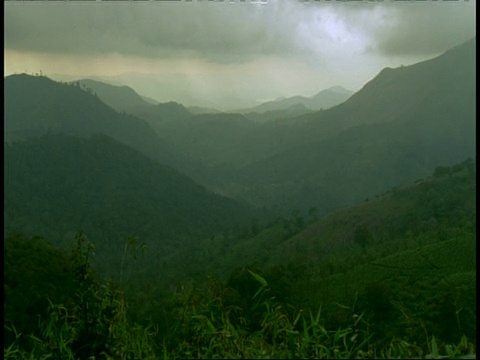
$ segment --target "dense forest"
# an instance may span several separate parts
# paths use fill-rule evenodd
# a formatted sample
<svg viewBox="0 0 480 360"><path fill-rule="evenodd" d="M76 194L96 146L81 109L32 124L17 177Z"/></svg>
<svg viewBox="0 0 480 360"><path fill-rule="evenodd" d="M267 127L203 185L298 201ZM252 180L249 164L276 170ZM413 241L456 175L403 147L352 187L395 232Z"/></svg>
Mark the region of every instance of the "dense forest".
<svg viewBox="0 0 480 360"><path fill-rule="evenodd" d="M108 358L205 357L322 357L333 358L356 357L422 357L429 354L468 355L474 351L476 332L475 186L476 182L476 165L472 159L451 167L438 167L433 176L410 186L395 189L376 199L321 219L295 217L277 220L268 226L234 237L227 235L206 239L194 248L170 259L170 267L180 266L188 274L187 261L197 268L179 282L166 284L171 269L148 263L148 249L136 238L125 239L119 279L107 279L93 270L95 242L78 233L70 249L53 247L47 239L16 234L8 235L5 240L5 354L7 358L30 357L86 358L92 354ZM312 254L308 259L300 254Z"/></svg>
<svg viewBox="0 0 480 360"><path fill-rule="evenodd" d="M474 38L436 58L411 66L383 70L359 91L332 108L317 110L287 107L260 112L226 113L187 108L177 103L150 103L130 89L87 80L60 84L44 76L14 75L5 78L4 149L4 358L15 359L290 358L476 358L476 261L475 42Z"/></svg>

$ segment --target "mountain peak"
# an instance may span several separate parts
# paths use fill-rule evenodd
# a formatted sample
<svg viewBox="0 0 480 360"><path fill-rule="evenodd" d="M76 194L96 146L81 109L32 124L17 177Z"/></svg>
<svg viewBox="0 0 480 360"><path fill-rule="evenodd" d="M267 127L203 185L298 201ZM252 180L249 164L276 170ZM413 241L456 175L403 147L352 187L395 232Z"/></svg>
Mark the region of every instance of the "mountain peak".
<svg viewBox="0 0 480 360"><path fill-rule="evenodd" d="M354 92L352 91L347 89L341 86L337 85L330 87L322 91L329 91L342 94L351 94Z"/></svg>

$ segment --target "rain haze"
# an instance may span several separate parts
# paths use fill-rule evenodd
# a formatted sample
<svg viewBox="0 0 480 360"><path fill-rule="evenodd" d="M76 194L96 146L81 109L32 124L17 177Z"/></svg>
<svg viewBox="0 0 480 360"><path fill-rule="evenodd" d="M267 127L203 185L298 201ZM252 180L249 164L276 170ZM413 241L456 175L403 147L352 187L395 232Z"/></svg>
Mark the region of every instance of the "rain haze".
<svg viewBox="0 0 480 360"><path fill-rule="evenodd" d="M228 110L251 106L280 97L298 95L311 96L324 89L337 85L357 91L383 68L411 64L434 57L475 36L475 1L354 1L329 1L267 0L261 2L217 1L172 2L154 1L136 2L84 1L68 2L24 2L10 1L5 3L4 64L5 75L17 73L42 73L56 80L95 78L114 84L131 86L139 93L161 102L175 101L188 105L207 106Z"/></svg>

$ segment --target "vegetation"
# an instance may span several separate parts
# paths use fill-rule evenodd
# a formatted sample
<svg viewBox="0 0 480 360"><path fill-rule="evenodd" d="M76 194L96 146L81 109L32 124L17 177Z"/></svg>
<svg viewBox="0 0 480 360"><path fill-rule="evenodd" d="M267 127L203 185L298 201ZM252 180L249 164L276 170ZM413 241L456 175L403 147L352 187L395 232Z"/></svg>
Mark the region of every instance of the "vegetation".
<svg viewBox="0 0 480 360"><path fill-rule="evenodd" d="M174 167L214 192L259 206L273 209L278 216L287 216L295 208L305 213L314 205L322 216L359 202L395 187L426 177L439 165L449 166L475 154L475 38L438 57L421 63L395 69L385 69L345 102L330 109L292 117L286 112L278 113L276 121L258 123L243 115L225 113L192 115L180 104L171 103L154 105L148 104L131 91L89 81L81 82L97 88L103 100L122 113L115 112L97 97L77 86L59 84L41 76L14 75L5 78L5 134L8 141L50 133L65 133L84 137L97 133L102 133L135 148L149 157ZM463 71L449 71L460 67Z"/></svg>
<svg viewBox="0 0 480 360"><path fill-rule="evenodd" d="M248 304L243 308L236 305L231 292L232 283L225 285L213 279L201 287L184 289L175 294L170 305L171 326L163 337L159 337L154 326L142 327L127 320L127 306L123 292L113 282L100 280L93 274L89 265L94 247L80 233L77 237L77 243L70 256L65 256L60 260L72 268L69 280L75 288L64 302L56 303L49 299L49 304L41 308L47 311L40 319L38 328L30 334L9 310L9 305L14 304L17 298L10 295L6 296L6 310L4 358L9 359L36 359L59 358L66 359L89 358L124 359L186 358L398 358L437 357L442 353L451 358L467 358L474 353L474 346L464 335L455 346L437 342L435 335L426 334L427 348L394 337L384 346L376 345L373 339L376 333L372 326L372 315L357 314L351 309L343 306L351 315L350 321L343 327L330 329L326 327L321 307L317 312L299 310L278 301L272 294L269 284L262 276L249 270L246 280L257 287L254 295L248 294ZM15 237L8 239L8 255L31 240ZM37 259L39 254L30 251L22 260ZM382 303L377 300L372 305L377 312L384 311ZM372 296L377 296L379 289L371 288ZM34 241L48 249L47 245L36 238ZM8 279L5 286L11 283Z"/></svg>
<svg viewBox="0 0 480 360"><path fill-rule="evenodd" d="M111 138L99 134L88 139L59 135L46 135L42 137L5 145L5 184L6 188L4 208L5 224L5 234L18 230L30 235L42 235L57 245L69 243L73 240L75 229L81 229L97 239L97 257L104 270L115 267L122 254L121 237L137 235L149 245L153 253L165 254L188 248L194 239L214 234L227 228L233 230L249 225L254 215L249 207L221 196L209 193L202 187L170 167L161 165Z"/></svg>
<svg viewBox="0 0 480 360"><path fill-rule="evenodd" d="M5 241L5 311L4 354L6 358L109 358L113 359L156 358L372 358L474 358L476 345L475 207L471 203L475 180L475 162L468 160L455 166L438 168L432 177L409 187L397 190L336 216L345 219L357 212L363 216L364 223L353 232L353 242L330 250L329 256L302 262L275 263L274 253L247 266L240 261L224 264L216 274L213 270L222 254L197 254L193 261L199 269L175 284L161 286L159 278L152 273L132 271L131 265L147 261L148 250L135 237L125 240L121 264L116 271L122 275L118 281L108 280L92 271L94 246L81 234L77 235L75 245L71 250L56 249L38 237L30 238L20 235L8 236ZM263 230L258 224L242 235L246 245L241 251L256 253L253 238L266 245L270 239L283 235L277 246L301 236L307 241L307 233L326 220L316 220L313 216L303 220L295 213L290 220L278 221ZM369 215L380 210L388 217L389 206L397 210L397 224L393 225L377 219L377 226L369 223ZM428 193L431 197L429 201L439 211L433 215L431 206L418 206L414 217L409 216L411 201L422 201L418 196ZM222 237L208 239L220 249ZM174 256L169 262L172 268L180 264ZM448 211L443 211L437 206L447 203ZM389 233L390 239L378 240Z"/></svg>
<svg viewBox="0 0 480 360"><path fill-rule="evenodd" d="M129 323L126 317L126 306L123 293L113 281L100 281L89 268L95 246L79 233L76 245L71 254L59 253L37 238L32 240L14 236L7 239L5 253L7 266L5 285L4 358L9 359L25 358L34 359L70 359L105 358L109 359L154 358L154 352L149 342L152 337L153 329L145 328ZM38 299L24 298L27 294L18 289L19 285L34 293ZM52 261L67 269L66 274L47 264ZM62 283L57 283L50 278L51 273L62 277ZM43 251L39 253L29 245L32 241ZM24 270L36 274L33 279L23 274ZM20 320L21 314L31 315L26 322ZM32 329L32 320L38 316L38 325ZM17 303L23 298L29 303ZM36 286L46 286L47 291ZM13 262L22 266L12 266ZM55 293L49 292L50 287Z"/></svg>
<svg viewBox="0 0 480 360"><path fill-rule="evenodd" d="M476 160L467 157L474 155L475 101L473 52L474 39L437 58L413 66L385 70L343 104L327 110L261 124L238 114L192 115L178 103L149 105L143 119L116 112L100 100L89 86L60 84L41 76L16 75L5 78L5 94L4 305L4 358L37 359L277 358L474 358L476 349ZM130 107L143 106L143 101L124 89L109 99ZM208 190L182 172L209 186Z"/></svg>

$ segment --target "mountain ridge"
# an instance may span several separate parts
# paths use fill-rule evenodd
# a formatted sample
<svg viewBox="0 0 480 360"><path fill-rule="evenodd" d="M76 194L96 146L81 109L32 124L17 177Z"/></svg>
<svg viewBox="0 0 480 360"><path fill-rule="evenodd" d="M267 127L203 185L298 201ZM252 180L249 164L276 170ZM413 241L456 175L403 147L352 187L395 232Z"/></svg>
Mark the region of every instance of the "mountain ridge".
<svg viewBox="0 0 480 360"><path fill-rule="evenodd" d="M406 67L383 70L347 101L330 109L293 118L266 123L261 129L264 135L256 142L266 148L268 136L276 141L277 147L268 157L251 161L229 178L224 178L220 187L232 192L232 196L258 202L261 194L269 193L271 204L280 207L295 204L298 208L309 209L308 202L313 206L332 209L325 204L333 200L338 205L345 206L375 193L426 175L438 164L448 165L475 154L475 38L433 59ZM262 148L258 147L255 152L265 154ZM344 184L344 189L338 193L339 184Z"/></svg>
<svg viewBox="0 0 480 360"><path fill-rule="evenodd" d="M311 97L299 96L284 97L278 98L272 101L268 101L254 107L247 109L239 110L239 112L245 113L252 112L263 113L269 111L287 110L289 107L300 104L311 110L319 110L323 108L325 109L336 105L348 99L354 92L337 85L320 91Z"/></svg>

